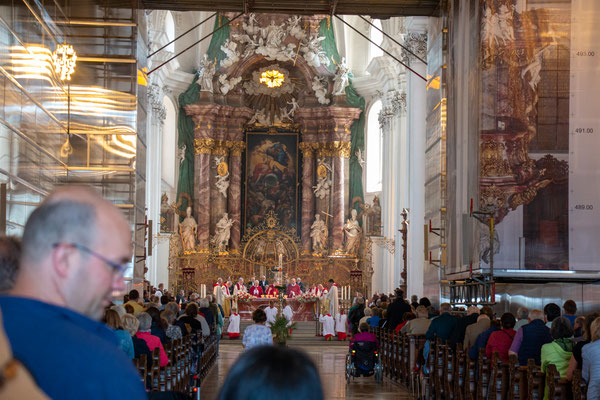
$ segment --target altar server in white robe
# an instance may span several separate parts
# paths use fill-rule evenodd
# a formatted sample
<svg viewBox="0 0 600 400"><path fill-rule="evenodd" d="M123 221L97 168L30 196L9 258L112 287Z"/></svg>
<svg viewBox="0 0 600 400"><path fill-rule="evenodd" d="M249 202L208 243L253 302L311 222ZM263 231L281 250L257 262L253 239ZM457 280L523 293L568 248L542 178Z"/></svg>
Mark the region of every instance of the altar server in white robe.
<svg viewBox="0 0 600 400"><path fill-rule="evenodd" d="M335 318L335 328L338 338L339 341L343 341L346 340L347 336L347 316L344 312L342 308L341 310L341 314L337 314Z"/></svg>
<svg viewBox="0 0 600 400"><path fill-rule="evenodd" d="M237 315L237 309L233 309L234 312L230 315L229 320L229 325L227 331L230 340L231 339L238 339L240 336L240 317L238 313Z"/></svg>
<svg viewBox="0 0 600 400"><path fill-rule="evenodd" d="M283 301L284 308L282 312L282 313L284 316L288 321L288 322L287 326L291 326L292 323L293 313L291 306L284 300Z"/></svg>
<svg viewBox="0 0 600 400"><path fill-rule="evenodd" d="M274 305L274 301L270 301L269 307L266 307L265 310L267 320L265 325L269 327L274 323L277 316L278 310Z"/></svg>
<svg viewBox="0 0 600 400"><path fill-rule="evenodd" d="M322 323L323 327L323 333L325 340L331 340L332 338L335 334L335 323L334 318L329 314L325 314L327 315L321 315L318 320Z"/></svg>
<svg viewBox="0 0 600 400"><path fill-rule="evenodd" d="M218 278L217 282L214 286L213 290L213 294L215 297L215 302L223 307L226 296L225 290L226 290L224 287L222 278Z"/></svg>
<svg viewBox="0 0 600 400"><path fill-rule="evenodd" d="M332 278L329 281L329 290L326 296L327 299L329 299L329 314L332 315L336 315L340 312L339 311L338 290L337 285Z"/></svg>

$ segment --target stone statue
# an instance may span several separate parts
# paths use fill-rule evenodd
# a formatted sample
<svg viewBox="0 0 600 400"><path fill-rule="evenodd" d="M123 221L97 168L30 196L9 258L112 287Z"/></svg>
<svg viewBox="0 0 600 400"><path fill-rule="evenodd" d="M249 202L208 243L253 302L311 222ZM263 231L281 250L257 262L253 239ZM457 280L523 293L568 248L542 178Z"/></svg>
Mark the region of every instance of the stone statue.
<svg viewBox="0 0 600 400"><path fill-rule="evenodd" d="M333 95L335 96L344 94L345 87L348 85L349 76L350 72L350 67L348 66L344 57L343 56L341 62L337 66L337 70L336 74L334 78Z"/></svg>
<svg viewBox="0 0 600 400"><path fill-rule="evenodd" d="M202 91L207 91L213 94L213 77L215 73L215 66L216 62L209 61L207 54L205 54L199 66L198 70L199 78L200 76L199 83Z"/></svg>
<svg viewBox="0 0 600 400"><path fill-rule="evenodd" d="M169 204L169 200L167 194L164 192L161 198L160 217L160 231L166 233L173 232L174 224L174 220L175 214L172 207Z"/></svg>
<svg viewBox="0 0 600 400"><path fill-rule="evenodd" d="M240 53L237 49L237 43L229 39L227 39L221 47L221 50L226 54L226 58L222 61L221 65L224 67L228 67L234 64L239 61L240 57Z"/></svg>
<svg viewBox="0 0 600 400"><path fill-rule="evenodd" d="M371 236L381 236L381 210L380 201L376 195L373 200L373 204L370 206L366 205L364 208L364 217L363 222L367 226L363 225L366 235Z"/></svg>
<svg viewBox="0 0 600 400"><path fill-rule="evenodd" d="M213 244L216 248L217 251L222 252L226 251L226 249L229 243L230 235L230 231L233 224L234 220L228 218L228 213L224 213L223 216L216 225L215 234L212 239Z"/></svg>
<svg viewBox="0 0 600 400"><path fill-rule="evenodd" d="M313 79L312 84L312 88L319 103L325 105L329 104L331 100L327 98L327 89L326 89L324 84L318 76L314 76Z"/></svg>
<svg viewBox="0 0 600 400"><path fill-rule="evenodd" d="M192 216L191 211L191 207L187 207L186 212L186 216L182 223L179 225L180 233L182 240L184 252L191 252L195 250L196 240L197 227L198 227L196 220Z"/></svg>
<svg viewBox="0 0 600 400"><path fill-rule="evenodd" d="M310 236L312 239L312 248L315 253L323 253L326 247L328 236L328 230L326 225L324 221L320 219L320 215L317 214L313 223L311 227L311 231Z"/></svg>
<svg viewBox="0 0 600 400"><path fill-rule="evenodd" d="M355 209L351 209L351 218L347 220L344 226L345 244L344 251L349 254L357 254L360 243L361 235L362 231L357 220L357 213Z"/></svg>

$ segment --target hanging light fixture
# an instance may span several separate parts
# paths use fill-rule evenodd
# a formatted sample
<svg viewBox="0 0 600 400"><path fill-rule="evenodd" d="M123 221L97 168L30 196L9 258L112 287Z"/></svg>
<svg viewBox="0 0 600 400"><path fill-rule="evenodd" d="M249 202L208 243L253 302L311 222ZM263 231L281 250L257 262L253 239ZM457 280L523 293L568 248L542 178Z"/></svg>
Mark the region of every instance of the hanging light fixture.
<svg viewBox="0 0 600 400"><path fill-rule="evenodd" d="M53 63L56 73L60 76L60 80L65 80L70 81L71 77L71 74L73 74L76 66L77 55L72 45L64 44L59 44L52 55L52 59Z"/></svg>
<svg viewBox="0 0 600 400"><path fill-rule="evenodd" d="M69 155L73 153L73 149L70 143L70 86L71 74L73 74L75 69L77 57L76 53L72 45L64 44L59 44L56 49L52 54L52 61L56 72L59 76L61 81L69 80L68 85L67 100L68 104L67 119L67 135L65 143L61 147L60 152L60 156L64 158L68 157Z"/></svg>

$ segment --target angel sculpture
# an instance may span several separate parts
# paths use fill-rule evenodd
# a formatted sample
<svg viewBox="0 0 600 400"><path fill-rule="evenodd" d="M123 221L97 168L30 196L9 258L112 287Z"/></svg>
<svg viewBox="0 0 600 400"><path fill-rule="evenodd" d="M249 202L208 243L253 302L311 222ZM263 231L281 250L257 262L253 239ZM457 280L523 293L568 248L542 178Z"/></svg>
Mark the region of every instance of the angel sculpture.
<svg viewBox="0 0 600 400"><path fill-rule="evenodd" d="M178 149L178 155L179 165L181 166L183 163L185 159L186 147L185 143L183 146Z"/></svg>
<svg viewBox="0 0 600 400"><path fill-rule="evenodd" d="M217 156L214 161L218 171L217 175L215 176L216 180L215 186L219 192L223 197L227 198L227 191L230 184L229 179L229 172L226 167L226 163L224 163L224 156ZM222 167L222 162L225 166L225 168Z"/></svg>
<svg viewBox="0 0 600 400"><path fill-rule="evenodd" d="M237 52L237 43L229 39L228 38L222 46L221 45L221 50L226 54L226 58L223 60L221 65L224 67L228 67L239 61L239 57L240 55L238 50Z"/></svg>
<svg viewBox="0 0 600 400"><path fill-rule="evenodd" d="M341 61L337 66L337 71L334 80L333 95L335 96L344 94L345 88L348 84L350 72L350 68L347 64L344 56Z"/></svg>

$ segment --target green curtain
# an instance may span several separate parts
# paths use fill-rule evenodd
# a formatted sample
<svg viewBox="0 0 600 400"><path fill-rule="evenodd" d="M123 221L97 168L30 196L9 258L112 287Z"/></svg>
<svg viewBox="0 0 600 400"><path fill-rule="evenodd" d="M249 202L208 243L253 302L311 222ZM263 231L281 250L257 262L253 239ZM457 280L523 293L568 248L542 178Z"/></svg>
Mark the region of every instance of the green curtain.
<svg viewBox="0 0 600 400"><path fill-rule="evenodd" d="M181 148L185 145L186 147L184 159L180 165L177 192L178 200L180 193L187 193L193 201L194 195L194 124L192 118L186 115L184 108L186 105L198 103L200 95L200 86L198 83L198 76L196 75L187 90L179 95L179 111L177 129L178 127L178 147ZM230 37L230 27L226 26L213 35L207 52L209 59L214 60L220 65L221 61L226 57L225 53L221 50L221 46ZM224 16L218 15L215 21L214 30L218 29L221 25L227 23L228 19ZM187 199L183 198L179 209L184 212L188 206Z"/></svg>
<svg viewBox="0 0 600 400"><path fill-rule="evenodd" d="M355 154L359 148L364 155L365 114L365 101L363 97L358 94L350 78L349 83L345 90L346 94L346 103L352 107L360 108L362 112L358 120L355 120L351 128L351 144L350 167L350 181L349 196L351 201L358 197L364 202L364 197L362 179L363 170ZM320 44L330 60L333 58L337 64L341 60L336 45L332 23L328 23L328 18L324 18L320 23L319 30L319 36L326 38ZM335 72L335 64L331 63L328 70ZM355 209L360 213L360 207L356 204Z"/></svg>

